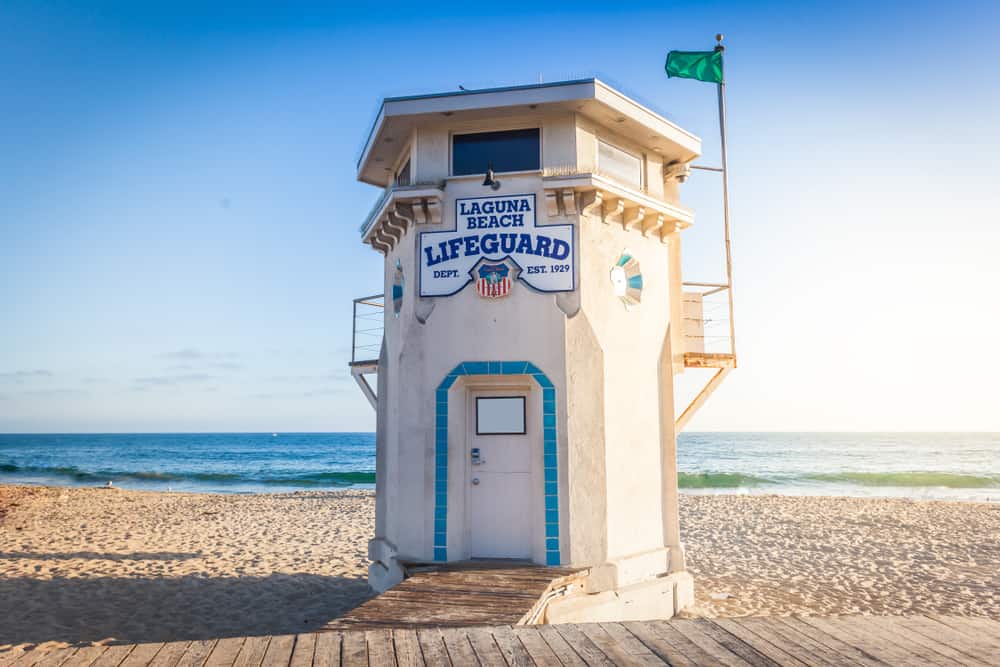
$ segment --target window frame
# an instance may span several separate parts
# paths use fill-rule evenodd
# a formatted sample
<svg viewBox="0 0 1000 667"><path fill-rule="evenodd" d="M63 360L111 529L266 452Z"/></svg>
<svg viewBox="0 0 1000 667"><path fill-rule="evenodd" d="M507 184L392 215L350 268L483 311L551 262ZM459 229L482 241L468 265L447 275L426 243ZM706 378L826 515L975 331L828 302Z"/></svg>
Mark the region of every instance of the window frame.
<svg viewBox="0 0 1000 667"><path fill-rule="evenodd" d="M528 125L506 126L458 130L454 129L449 131L448 150L448 172L450 178L473 178L485 174L485 171L469 174L455 174L454 169L454 139L458 135L511 132L526 130L538 130L538 167L533 169L524 169L508 171L494 171L498 175L504 175L528 173L537 173L542 171L544 163L543 159L544 129L541 124L526 124Z"/></svg>
<svg viewBox="0 0 1000 667"><path fill-rule="evenodd" d="M607 172L601 170L601 144L602 144L636 159L639 164L639 182L636 188L638 192L645 192L647 183L646 164L646 157L645 153L636 153L623 147L619 144L608 140L599 136L595 136L596 142L595 160L598 172L616 180L619 180ZM629 183L621 183L627 187L634 187Z"/></svg>
<svg viewBox="0 0 1000 667"><path fill-rule="evenodd" d="M480 436L509 435L527 435L527 396L523 395L516 395L476 396L475 405L475 435ZM520 399L522 410L522 418L521 431L493 431L485 432L480 430L479 402L482 400L494 400L497 399Z"/></svg>

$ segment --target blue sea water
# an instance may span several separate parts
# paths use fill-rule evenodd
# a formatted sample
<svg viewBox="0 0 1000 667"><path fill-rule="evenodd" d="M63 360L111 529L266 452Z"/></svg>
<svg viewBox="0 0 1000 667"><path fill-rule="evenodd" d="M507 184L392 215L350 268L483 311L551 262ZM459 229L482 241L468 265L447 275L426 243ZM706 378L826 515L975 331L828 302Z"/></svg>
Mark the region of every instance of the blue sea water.
<svg viewBox="0 0 1000 667"><path fill-rule="evenodd" d="M0 483L93 486L112 481L118 486L135 489L243 493L355 487L374 487L374 433L218 433L208 434L0 434ZM987 501L1000 501L1000 434L932 433L684 433L678 442L679 483L689 493L778 493L800 495L894 496Z"/></svg>

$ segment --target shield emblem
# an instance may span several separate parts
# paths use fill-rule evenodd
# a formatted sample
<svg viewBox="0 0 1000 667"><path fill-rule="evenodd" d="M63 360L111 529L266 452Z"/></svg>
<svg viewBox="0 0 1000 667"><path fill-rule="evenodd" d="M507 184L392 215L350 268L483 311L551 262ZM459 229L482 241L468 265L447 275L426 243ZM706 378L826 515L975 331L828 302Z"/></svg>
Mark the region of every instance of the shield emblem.
<svg viewBox="0 0 1000 667"><path fill-rule="evenodd" d="M479 295L484 298L499 298L507 296L510 292L512 285L512 279L510 275L510 268L505 264L483 264L477 269L476 288Z"/></svg>

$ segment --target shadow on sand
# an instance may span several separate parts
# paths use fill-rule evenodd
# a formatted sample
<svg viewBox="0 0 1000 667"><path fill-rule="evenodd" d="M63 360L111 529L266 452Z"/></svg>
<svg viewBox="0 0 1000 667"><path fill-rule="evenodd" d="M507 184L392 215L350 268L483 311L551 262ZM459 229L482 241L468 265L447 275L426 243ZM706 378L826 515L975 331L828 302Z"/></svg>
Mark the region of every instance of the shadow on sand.
<svg viewBox="0 0 1000 667"><path fill-rule="evenodd" d="M189 576L165 578L58 578L47 580L24 578L0 579L0 646L56 641L76 644L112 639L117 642L136 643L251 635L288 634L315 630L373 595L364 578L333 577L308 574L274 574L263 577L221 577Z"/></svg>

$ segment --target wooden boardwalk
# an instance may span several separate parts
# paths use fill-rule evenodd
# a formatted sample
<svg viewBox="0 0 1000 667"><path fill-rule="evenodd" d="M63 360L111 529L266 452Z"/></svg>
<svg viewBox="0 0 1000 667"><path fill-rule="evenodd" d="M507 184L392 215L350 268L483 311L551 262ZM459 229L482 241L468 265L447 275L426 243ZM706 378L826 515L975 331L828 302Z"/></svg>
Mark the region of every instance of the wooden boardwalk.
<svg viewBox="0 0 1000 667"><path fill-rule="evenodd" d="M587 571L569 568L530 566L507 563L457 563L451 566L407 567L407 579L333 621L323 629L354 629L452 627L483 625L515 625L522 622L538 608L544 595L554 588L564 586L585 575Z"/></svg>
<svg viewBox="0 0 1000 667"><path fill-rule="evenodd" d="M458 667L477 665L505 667L519 665L566 666L595 665L725 665L731 667L761 666L900 665L956 665L995 666L1000 664L1000 622L984 618L911 616L905 617L844 616L824 617L702 619L542 626L505 626L462 628L391 628L323 632L297 635L226 638L216 640L38 650L0 655L0 667L296 667L451 665Z"/></svg>

